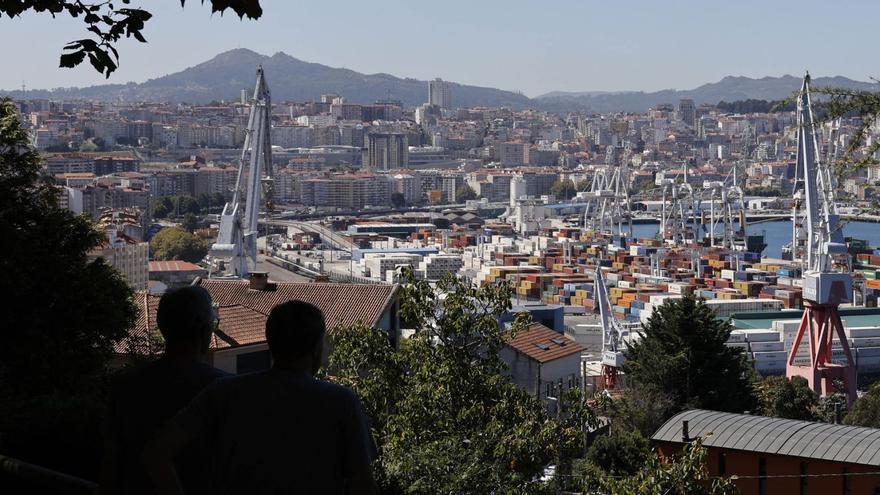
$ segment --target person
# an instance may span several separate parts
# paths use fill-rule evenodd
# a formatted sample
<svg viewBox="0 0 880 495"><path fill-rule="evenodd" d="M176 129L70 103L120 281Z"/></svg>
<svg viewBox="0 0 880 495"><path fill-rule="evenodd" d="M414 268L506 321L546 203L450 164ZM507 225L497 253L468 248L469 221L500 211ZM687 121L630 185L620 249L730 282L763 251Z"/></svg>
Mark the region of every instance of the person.
<svg viewBox="0 0 880 495"><path fill-rule="evenodd" d="M171 419L203 389L226 374L204 362L212 334L219 322L210 294L203 287L187 286L166 292L160 300L157 310L157 324L165 343L165 350L162 356L157 360L122 374L112 385L104 427L105 451L98 491L103 494L150 494L154 492L143 465L143 450L145 445L166 421ZM203 478L209 474L209 465L205 460L204 447L194 445L178 459L182 482L188 489L188 493L199 493L199 487L205 486Z"/></svg>
<svg viewBox="0 0 880 495"><path fill-rule="evenodd" d="M159 494L185 493L172 460L185 447L200 438L212 438L213 492L223 494L278 494L282 493L323 494L371 494L377 491L370 470L376 453L365 414L356 395L347 388L314 378L324 359L325 321L319 309L305 302L289 301L273 308L266 322L266 337L273 363L270 370L222 379L204 390L150 442L145 452L145 464Z"/></svg>

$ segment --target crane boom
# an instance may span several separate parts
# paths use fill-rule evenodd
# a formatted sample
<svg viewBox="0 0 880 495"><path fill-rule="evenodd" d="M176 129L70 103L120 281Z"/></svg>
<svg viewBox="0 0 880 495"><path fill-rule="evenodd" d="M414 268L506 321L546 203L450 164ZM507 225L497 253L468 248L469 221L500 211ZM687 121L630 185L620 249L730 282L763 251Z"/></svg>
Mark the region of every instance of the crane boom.
<svg viewBox="0 0 880 495"><path fill-rule="evenodd" d="M212 253L216 258L228 258L227 274L236 277L246 277L257 260L256 240L261 200L271 201L272 154L270 138L271 126L271 98L262 67L258 66L254 92L251 102L247 127L232 201L225 205L220 218L220 229L217 241L212 247ZM246 201L242 205L242 195Z"/></svg>

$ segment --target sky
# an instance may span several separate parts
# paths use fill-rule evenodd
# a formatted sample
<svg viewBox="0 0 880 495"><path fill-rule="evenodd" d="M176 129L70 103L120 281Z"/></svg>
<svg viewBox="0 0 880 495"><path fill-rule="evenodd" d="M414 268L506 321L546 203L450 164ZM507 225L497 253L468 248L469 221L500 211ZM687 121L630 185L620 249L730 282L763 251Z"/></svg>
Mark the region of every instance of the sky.
<svg viewBox="0 0 880 495"><path fill-rule="evenodd" d="M111 83L140 82L191 67L229 49L246 48L268 55L281 51L302 60L369 73L381 72L420 79L439 77L455 82L520 91L531 97L551 91L599 91L688 89L732 75L755 77L802 74L807 69L815 76L840 75L863 81L880 75L876 54L880 3L876 0L823 1L807 0L466 0L262 0L264 15L258 21L240 20L232 13L211 15L209 6L190 0L183 9L177 0L131 0L154 15L143 30L147 45L131 39L119 43L121 66L110 78ZM58 69L58 56L66 42L89 36L81 22L67 16L30 13L16 19L0 18L0 45L3 49L0 89L38 89L99 84L106 82L87 62L76 69Z"/></svg>

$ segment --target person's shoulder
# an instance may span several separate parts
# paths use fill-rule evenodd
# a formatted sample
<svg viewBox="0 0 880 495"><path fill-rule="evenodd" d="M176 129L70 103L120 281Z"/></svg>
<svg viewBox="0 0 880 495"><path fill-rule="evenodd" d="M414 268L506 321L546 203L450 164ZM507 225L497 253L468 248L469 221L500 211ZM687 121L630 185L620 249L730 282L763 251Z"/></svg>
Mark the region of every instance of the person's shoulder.
<svg viewBox="0 0 880 495"><path fill-rule="evenodd" d="M313 379L313 386L318 389L326 395L340 401L348 402L357 401L357 395L350 389L344 386L320 379Z"/></svg>

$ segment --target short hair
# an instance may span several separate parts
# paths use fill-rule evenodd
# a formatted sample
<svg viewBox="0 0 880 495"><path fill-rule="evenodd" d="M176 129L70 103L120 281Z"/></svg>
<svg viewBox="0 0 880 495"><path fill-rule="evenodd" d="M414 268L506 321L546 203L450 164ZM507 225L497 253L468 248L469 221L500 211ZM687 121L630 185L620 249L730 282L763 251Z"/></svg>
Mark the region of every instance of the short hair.
<svg viewBox="0 0 880 495"><path fill-rule="evenodd" d="M174 346L182 343L197 342L205 333L206 329L211 329L216 321L216 314L214 310L210 294L205 288L197 286L187 286L167 291L160 299L157 311L157 322L160 332L168 345Z"/></svg>
<svg viewBox="0 0 880 495"><path fill-rule="evenodd" d="M326 330L323 314L318 308L311 304L300 301L292 300L275 306L271 311L266 322L266 339L273 358L278 359L293 359L309 355L314 351L322 340Z"/></svg>

